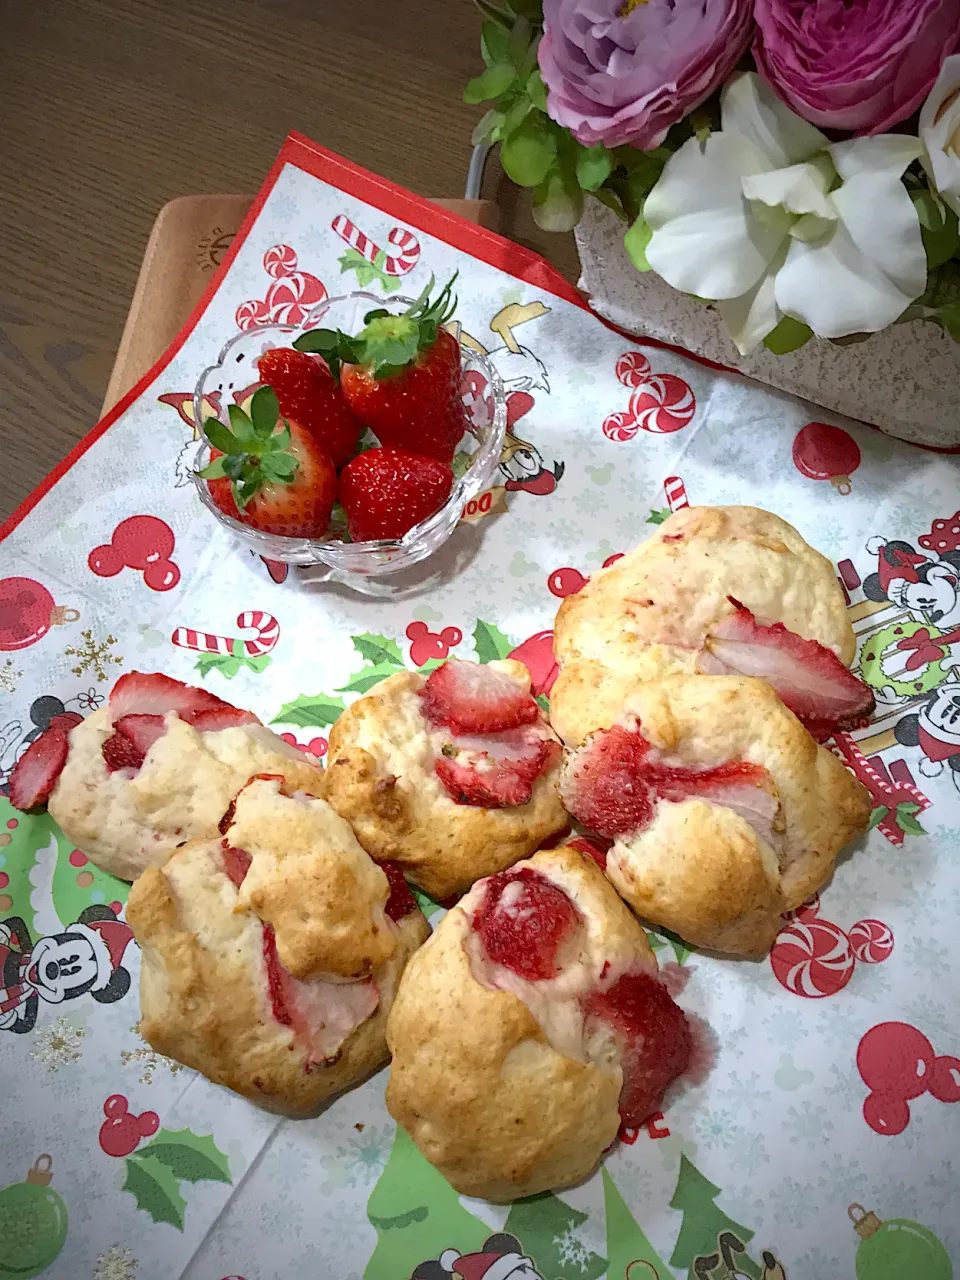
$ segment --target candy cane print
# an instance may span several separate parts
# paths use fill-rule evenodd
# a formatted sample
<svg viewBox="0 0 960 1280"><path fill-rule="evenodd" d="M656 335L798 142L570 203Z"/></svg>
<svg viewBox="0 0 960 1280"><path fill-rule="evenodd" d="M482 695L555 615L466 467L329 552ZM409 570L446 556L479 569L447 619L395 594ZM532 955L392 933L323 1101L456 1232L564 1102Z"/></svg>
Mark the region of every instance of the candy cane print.
<svg viewBox="0 0 960 1280"><path fill-rule="evenodd" d="M258 633L255 640L241 640L237 637L220 636L184 627L177 627L171 635L171 640L174 645L195 651L229 656L234 654L236 644L240 644L245 655L249 657L260 656L269 652L276 645L281 629L276 618L268 613L256 610L239 613L235 622L241 630L252 629Z"/></svg>
<svg viewBox="0 0 960 1280"><path fill-rule="evenodd" d="M395 249L395 253L383 253L384 261L381 267L385 274L396 277L406 274L416 266L421 252L419 241L411 231L395 225L388 234L388 243ZM377 256L383 252L377 244L368 237L345 215L336 215L331 224L331 228L346 244L372 265L376 265Z"/></svg>
<svg viewBox="0 0 960 1280"><path fill-rule="evenodd" d="M668 476L664 481L663 485L665 497L670 512L676 512L689 506L688 498L683 480L678 476Z"/></svg>

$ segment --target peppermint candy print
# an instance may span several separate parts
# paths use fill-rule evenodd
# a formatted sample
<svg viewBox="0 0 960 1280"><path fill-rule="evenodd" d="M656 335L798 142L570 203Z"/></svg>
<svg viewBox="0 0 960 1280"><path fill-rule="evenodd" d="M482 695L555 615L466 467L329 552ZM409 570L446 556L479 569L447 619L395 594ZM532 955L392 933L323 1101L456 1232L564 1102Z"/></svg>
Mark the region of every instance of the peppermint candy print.
<svg viewBox="0 0 960 1280"><path fill-rule="evenodd" d="M819 919L805 920L796 919L780 931L770 955L770 963L777 980L790 992L805 998L818 999L834 995L845 987L855 972L855 959L847 935L834 924Z"/></svg>
<svg viewBox="0 0 960 1280"><path fill-rule="evenodd" d="M853 953L858 961L869 964L879 963L889 957L894 947L893 933L889 926L878 920L872 919L865 919L854 924L849 931L848 936Z"/></svg>
<svg viewBox="0 0 960 1280"><path fill-rule="evenodd" d="M659 374L652 371L649 359L639 351L632 350L623 353L616 361L615 372L619 382L632 391L628 411L611 413L603 422L603 433L608 439L618 442L630 440L641 430L654 434L669 434L679 430L691 423L696 411L696 398L690 386L683 378L667 373Z"/></svg>
<svg viewBox="0 0 960 1280"><path fill-rule="evenodd" d="M651 370L650 362L644 354L636 351L629 351L619 357L616 364L616 375L619 381L625 386L632 389L639 387L649 377Z"/></svg>
<svg viewBox="0 0 960 1280"><path fill-rule="evenodd" d="M235 313L235 321L239 329L244 330L267 324L281 324L298 325L306 320L313 309L327 298L327 289L321 280L312 274L298 270L298 257L293 247L287 244L275 244L267 250L263 258L263 268L273 281L263 299L251 299L240 304Z"/></svg>
<svg viewBox="0 0 960 1280"><path fill-rule="evenodd" d="M617 411L607 416L603 424L603 434L609 439L616 442L622 442L630 440L638 434L639 426L635 419L630 413Z"/></svg>

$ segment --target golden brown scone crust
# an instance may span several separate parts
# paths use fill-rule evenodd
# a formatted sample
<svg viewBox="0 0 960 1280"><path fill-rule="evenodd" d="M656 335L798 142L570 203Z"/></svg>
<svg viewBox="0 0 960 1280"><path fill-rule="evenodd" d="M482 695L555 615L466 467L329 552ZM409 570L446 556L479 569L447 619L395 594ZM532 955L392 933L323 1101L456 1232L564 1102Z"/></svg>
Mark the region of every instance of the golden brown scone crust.
<svg viewBox="0 0 960 1280"><path fill-rule="evenodd" d="M191 1067L264 1108L292 1117L309 1116L332 1096L357 1083L387 1060L385 1025L400 975L410 956L429 934L429 927L419 910L399 922L397 948L375 975L381 997L376 1011L347 1038L336 1063L305 1069L306 1054L290 1029L272 1018L262 949L262 927L252 914L237 908L237 891L222 870L220 840L193 841L174 853L164 868L148 867L132 888L125 913L142 950L140 1032L154 1049Z"/></svg>
<svg viewBox="0 0 960 1280"><path fill-rule="evenodd" d="M281 793L279 779L253 781L238 794L232 821L225 833L228 843L250 855L252 861L239 889L237 906L250 910L274 927L279 960L294 977L306 979L321 972L348 978L363 976L380 966L394 951L397 937L383 910L389 896L388 879L357 842L349 825L323 800L303 794L289 797Z"/></svg>
<svg viewBox="0 0 960 1280"><path fill-rule="evenodd" d="M501 1202L572 1184L588 1174L619 1129L618 1102L623 1077L612 1038L602 1037L581 1062L553 1048L544 1030L525 1003L512 992L487 988L475 976L464 944L472 935L470 918L484 891L480 884L444 917L406 970L388 1022L387 1037L393 1060L386 1096L389 1112L458 1192ZM621 967L657 967L644 932L589 857L568 846L538 853L529 863L567 890L587 920L595 973L600 971L604 954Z"/></svg>
<svg viewBox="0 0 960 1280"><path fill-rule="evenodd" d="M109 773L101 752L102 743L113 733L108 704L75 726L70 733L68 758L47 806L66 836L103 870L122 879L133 880L147 865L162 865L171 850L184 841L217 834L217 826L235 793L256 773L282 774L291 788L322 794L323 771L266 727L255 723L201 734L172 712L166 716L167 730L150 749L140 770L131 780L121 771Z"/></svg>
<svg viewBox="0 0 960 1280"><path fill-rule="evenodd" d="M330 730L324 797L352 826L362 846L376 859L398 861L409 879L438 900L463 891L481 877L501 870L529 855L551 835L564 829L569 822L558 793L559 757L534 782L531 800L525 805L496 810L455 804L433 771L436 734L420 714L418 692L426 677L411 671L388 677L346 710ZM492 664L529 690L530 674L520 662L506 661Z"/></svg>
<svg viewBox="0 0 960 1280"><path fill-rule="evenodd" d="M766 767L773 780L780 803L778 850L774 850L739 813L694 797L678 803L659 800L652 823L637 835L617 840L607 857L607 876L640 917L669 928L697 946L753 957L766 955L780 927L782 913L796 908L826 883L841 848L865 830L872 807L868 792L830 751L818 744L764 681L749 678L677 676L636 686L622 705L614 705L607 689L583 690L583 703L573 711L588 733L636 715L645 739L679 763L713 767L737 760Z"/></svg>
<svg viewBox="0 0 960 1280"><path fill-rule="evenodd" d="M576 710L585 704L586 691L601 689L605 697L622 704L636 683L696 671L698 653L710 628L734 609L727 597L732 595L762 620L783 623L789 630L827 646L848 666L855 655L855 640L834 566L806 543L792 526L769 512L750 507L690 507L671 515L648 540L607 568L595 573L581 591L563 600L556 616L554 647L561 670L550 694L551 722L568 746L581 744L587 731Z"/></svg>

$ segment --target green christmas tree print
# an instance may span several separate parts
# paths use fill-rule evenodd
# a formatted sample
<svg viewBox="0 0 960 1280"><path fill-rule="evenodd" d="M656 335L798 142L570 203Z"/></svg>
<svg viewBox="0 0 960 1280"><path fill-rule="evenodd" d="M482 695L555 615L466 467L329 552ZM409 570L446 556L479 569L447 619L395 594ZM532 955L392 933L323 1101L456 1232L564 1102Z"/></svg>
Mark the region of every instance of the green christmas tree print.
<svg viewBox="0 0 960 1280"><path fill-rule="evenodd" d="M685 1155L682 1155L677 1185L669 1206L682 1212L683 1219L678 1239L670 1259L671 1266L687 1268L689 1280L729 1280L743 1275L755 1280L761 1280L763 1270L744 1252L754 1233L727 1216L713 1201L722 1191L703 1176Z"/></svg>
<svg viewBox="0 0 960 1280"><path fill-rule="evenodd" d="M587 1214L570 1206L548 1191L513 1203L503 1229L520 1241L524 1254L530 1257L544 1280L595 1280L604 1274L608 1261L585 1247L576 1231L588 1218Z"/></svg>
<svg viewBox="0 0 960 1280"><path fill-rule="evenodd" d="M605 1167L602 1171L606 1225L606 1246L608 1257L607 1280L672 1280L671 1274L663 1260L653 1247L626 1204Z"/></svg>
<svg viewBox="0 0 960 1280"><path fill-rule="evenodd" d="M364 1280L406 1280L421 1262L438 1258L445 1250L453 1249L462 1254L478 1251L492 1230L463 1207L457 1194L442 1175L427 1162L405 1131L398 1126L392 1150L382 1174L370 1195L366 1213L378 1236L378 1243L364 1270Z"/></svg>

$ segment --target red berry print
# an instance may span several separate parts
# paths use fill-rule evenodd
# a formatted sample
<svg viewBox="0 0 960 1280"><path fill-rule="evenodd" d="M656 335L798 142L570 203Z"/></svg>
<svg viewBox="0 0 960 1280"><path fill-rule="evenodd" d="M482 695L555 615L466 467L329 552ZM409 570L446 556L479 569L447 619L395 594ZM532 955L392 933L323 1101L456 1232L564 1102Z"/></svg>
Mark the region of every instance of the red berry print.
<svg viewBox="0 0 960 1280"><path fill-rule="evenodd" d="M142 1139L152 1136L159 1129L159 1118L155 1112L147 1111L138 1116L129 1112L128 1100L125 1096L117 1094L107 1098L102 1107L106 1118L99 1131L99 1146L110 1157L121 1158L132 1154Z"/></svg>
<svg viewBox="0 0 960 1280"><path fill-rule="evenodd" d="M586 585L589 579L574 568L564 567L554 571L548 579L547 584L550 591L553 595L561 599L577 593Z"/></svg>
<svg viewBox="0 0 960 1280"><path fill-rule="evenodd" d="M159 1117L154 1111L145 1111L137 1118L137 1122L140 1134L143 1139L151 1136L156 1133L159 1127Z"/></svg>
<svg viewBox="0 0 960 1280"><path fill-rule="evenodd" d="M169 525L160 518L149 515L135 515L121 521L114 530L110 543L95 547L88 556L88 566L95 575L104 577L115 576L125 567L144 573L144 584L153 591L162 592L173 589L180 580L180 570L171 559L175 546L175 537Z"/></svg>
<svg viewBox="0 0 960 1280"><path fill-rule="evenodd" d="M78 620L80 614L75 610L56 605L50 592L38 582L25 577L9 577L0 580L0 651L12 651L25 648L41 639L51 627Z"/></svg>
<svg viewBox="0 0 960 1280"><path fill-rule="evenodd" d="M857 1067L864 1082L872 1091L894 1094L908 1100L919 1096L926 1091L929 1073L935 1056L931 1042L913 1026L900 1022L886 1022L871 1028L860 1041L857 1052Z"/></svg>
<svg viewBox="0 0 960 1280"><path fill-rule="evenodd" d="M618 553L613 554L605 559L602 565L602 568L607 568L618 561L620 559L624 557L624 553Z"/></svg>
<svg viewBox="0 0 960 1280"><path fill-rule="evenodd" d="M294 734L287 732L280 735L283 741L302 752L320 759L326 754L328 747L328 740L321 736L315 737L306 745L298 741Z"/></svg>
<svg viewBox="0 0 960 1280"><path fill-rule="evenodd" d="M953 1056L939 1056L934 1059L930 1072L928 1090L932 1096L944 1103L952 1103L960 1101L960 1058Z"/></svg>
<svg viewBox="0 0 960 1280"><path fill-rule="evenodd" d="M406 627L405 636L411 641L410 656L412 662L419 667L432 660L443 660L447 658L451 649L456 647L462 640L462 631L456 627L447 627L438 633L431 632L423 621L414 621Z"/></svg>
<svg viewBox="0 0 960 1280"><path fill-rule="evenodd" d="M893 1093L873 1092L865 1100L863 1106L863 1115L868 1125L876 1132L884 1136L897 1136L907 1127L910 1117L909 1107L906 1100Z"/></svg>
<svg viewBox="0 0 960 1280"><path fill-rule="evenodd" d="M802 475L814 480L829 480L834 489L841 495L848 495L852 488L850 477L861 464L861 452L856 442L848 432L840 428L822 422L809 422L797 434L793 442L792 454L795 465Z"/></svg>

